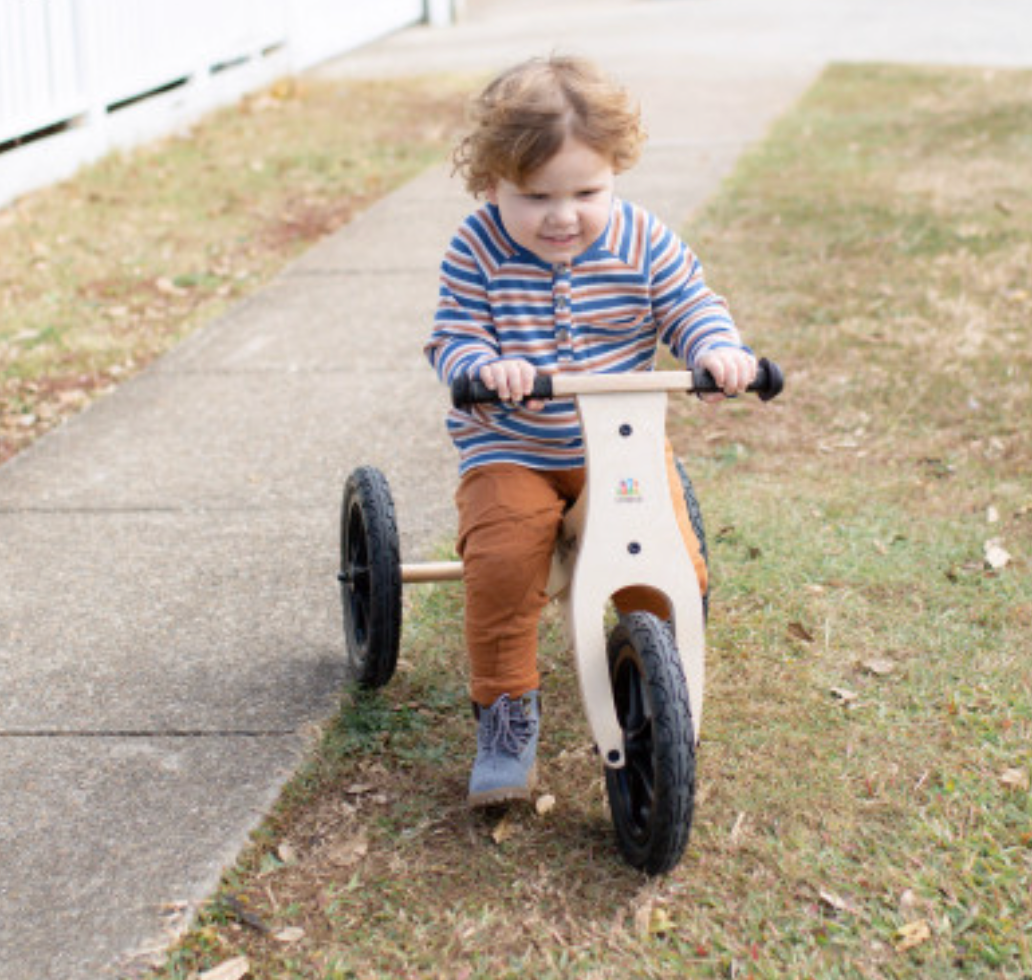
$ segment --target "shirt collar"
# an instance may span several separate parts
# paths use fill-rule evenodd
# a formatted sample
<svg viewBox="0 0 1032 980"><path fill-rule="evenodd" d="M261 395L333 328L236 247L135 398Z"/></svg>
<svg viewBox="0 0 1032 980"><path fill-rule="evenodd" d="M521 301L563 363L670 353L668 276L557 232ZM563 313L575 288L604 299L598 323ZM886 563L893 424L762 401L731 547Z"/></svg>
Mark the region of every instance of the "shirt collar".
<svg viewBox="0 0 1032 980"><path fill-rule="evenodd" d="M595 259L604 254L616 255L619 248L622 222L617 219L617 215L622 212L622 201L614 194L606 228L590 247L574 259L571 265L576 266ZM545 268L553 268L552 264L540 258L536 254L522 246L513 239L505 227L499 208L495 204L487 202L485 206L508 249L510 258L517 256L524 260Z"/></svg>

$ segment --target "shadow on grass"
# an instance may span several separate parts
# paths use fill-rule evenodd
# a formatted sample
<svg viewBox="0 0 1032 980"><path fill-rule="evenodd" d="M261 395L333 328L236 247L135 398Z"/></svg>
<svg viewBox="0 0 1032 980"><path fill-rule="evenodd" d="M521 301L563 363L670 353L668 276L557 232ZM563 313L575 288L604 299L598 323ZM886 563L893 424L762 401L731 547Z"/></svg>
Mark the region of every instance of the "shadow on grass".
<svg viewBox="0 0 1032 980"><path fill-rule="evenodd" d="M470 967L469 976L506 976L513 968L544 976L564 969L558 953L583 955L634 918L633 906L647 880L620 861L605 805L601 766L588 744L578 744L568 729L577 723L578 701L557 696L550 717L554 740L545 732L540 750L541 793L555 798L554 808L543 814L532 804L472 811L466 805L466 783L475 735L464 687L453 677L430 676L422 670L398 677L387 692L349 691L309 766L297 778L237 869L228 876L212 909L246 908L251 928L237 930L235 952L248 956L255 976L285 976L286 964L310 963L298 976L405 976ZM276 936L304 935L304 944L288 948ZM193 970L219 961L200 949Z"/></svg>

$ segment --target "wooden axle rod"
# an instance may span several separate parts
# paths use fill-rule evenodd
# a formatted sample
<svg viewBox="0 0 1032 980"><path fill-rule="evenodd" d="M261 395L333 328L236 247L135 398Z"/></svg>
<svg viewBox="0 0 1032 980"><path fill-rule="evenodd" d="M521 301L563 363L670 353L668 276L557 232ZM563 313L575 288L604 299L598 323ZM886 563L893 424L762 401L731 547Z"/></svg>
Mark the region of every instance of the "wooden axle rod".
<svg viewBox="0 0 1032 980"><path fill-rule="evenodd" d="M446 581L461 581L463 568L462 562L457 561L453 562L433 562L414 564L401 564L401 571L402 582L415 584L422 583Z"/></svg>

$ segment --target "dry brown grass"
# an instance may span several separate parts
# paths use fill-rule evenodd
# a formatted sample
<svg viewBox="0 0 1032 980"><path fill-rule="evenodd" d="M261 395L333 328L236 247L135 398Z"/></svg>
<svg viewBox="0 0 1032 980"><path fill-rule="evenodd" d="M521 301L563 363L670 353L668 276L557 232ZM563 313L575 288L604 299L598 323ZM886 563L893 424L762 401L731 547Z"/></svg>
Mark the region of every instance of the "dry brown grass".
<svg viewBox="0 0 1032 980"><path fill-rule="evenodd" d="M267 280L288 260L443 154L462 118L464 86L459 80L384 82L327 82L284 79L273 87L209 117L186 133L101 161L68 182L28 195L0 212L0 458L1 463L50 428L143 367L186 335Z"/></svg>

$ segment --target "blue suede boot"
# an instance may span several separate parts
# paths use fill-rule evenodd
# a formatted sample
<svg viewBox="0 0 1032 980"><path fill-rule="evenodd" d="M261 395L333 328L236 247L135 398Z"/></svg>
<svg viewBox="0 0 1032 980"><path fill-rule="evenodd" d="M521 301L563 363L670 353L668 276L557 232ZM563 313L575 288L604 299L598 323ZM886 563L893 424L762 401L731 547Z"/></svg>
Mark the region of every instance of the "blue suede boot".
<svg viewBox="0 0 1032 980"><path fill-rule="evenodd" d="M517 800L529 800L536 781L536 752L539 729L539 696L537 691L532 691L515 700L504 694L489 708L478 707L478 749L469 784L469 803L473 808Z"/></svg>

